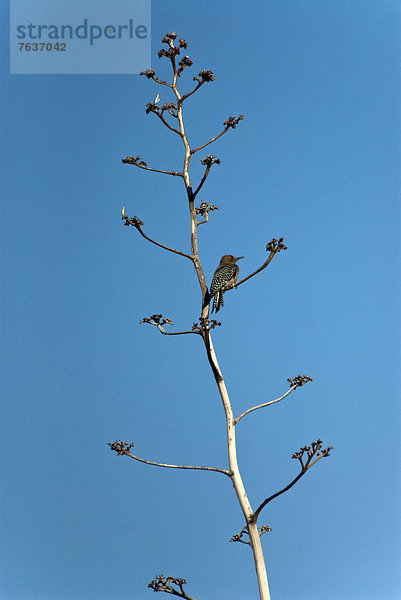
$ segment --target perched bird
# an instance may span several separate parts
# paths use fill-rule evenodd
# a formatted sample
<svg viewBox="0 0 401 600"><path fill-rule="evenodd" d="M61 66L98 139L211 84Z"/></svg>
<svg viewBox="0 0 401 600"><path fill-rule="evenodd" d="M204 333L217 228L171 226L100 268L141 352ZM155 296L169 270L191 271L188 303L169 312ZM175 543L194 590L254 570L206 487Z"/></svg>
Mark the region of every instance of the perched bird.
<svg viewBox="0 0 401 600"><path fill-rule="evenodd" d="M221 260L219 265L214 273L210 288L209 303L213 297L213 303L212 312L215 311L217 313L224 304L223 296L224 292L234 287L238 278L239 268L236 262L245 257L236 257L232 255L224 255Z"/></svg>

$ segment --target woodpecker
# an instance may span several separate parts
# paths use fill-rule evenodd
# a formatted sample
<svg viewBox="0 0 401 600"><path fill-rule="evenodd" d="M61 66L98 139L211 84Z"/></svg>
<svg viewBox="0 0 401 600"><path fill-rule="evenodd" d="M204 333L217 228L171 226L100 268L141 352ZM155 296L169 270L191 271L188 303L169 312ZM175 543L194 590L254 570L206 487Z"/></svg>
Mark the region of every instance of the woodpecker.
<svg viewBox="0 0 401 600"><path fill-rule="evenodd" d="M221 260L213 276L210 288L210 301L213 297L213 303L212 312L215 311L217 313L224 304L223 296L224 292L234 287L238 278L239 268L236 262L245 257L236 257L232 255L224 255Z"/></svg>

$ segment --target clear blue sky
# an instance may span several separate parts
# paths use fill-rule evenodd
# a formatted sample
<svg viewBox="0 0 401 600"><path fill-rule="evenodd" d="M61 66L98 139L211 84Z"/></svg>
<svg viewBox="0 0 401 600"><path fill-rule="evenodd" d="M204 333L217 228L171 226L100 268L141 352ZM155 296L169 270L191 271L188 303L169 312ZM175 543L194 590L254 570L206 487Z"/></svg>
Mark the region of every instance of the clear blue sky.
<svg viewBox="0 0 401 600"><path fill-rule="evenodd" d="M400 267L400 3L392 0L285 0L214 2L176 1L152 3L152 66L167 76L166 64L156 58L162 36L172 30L188 40L193 74L210 67L217 77L188 102L186 118L190 138L196 146L218 133L225 118L243 112L246 119L209 149L223 161L211 174L200 198L221 207L199 231L200 254L209 281L222 253L245 255L240 272L246 275L265 260L264 245L273 237L284 236L288 251L277 256L267 271L229 294L214 341L236 413L286 392L286 379L302 372L315 380L276 405L248 416L238 426L239 462L253 507L289 482L298 471L290 454L318 437L335 448L332 457L321 461L289 492L272 503L260 522L273 528L263 539L273 600L398 600L400 596ZM1 600L140 600L153 597L146 586L158 572L188 578L188 592L200 600L255 600L257 591L250 550L227 540L244 525L230 482L218 474L167 471L115 456L105 443L119 439L134 441L137 454L150 460L226 466L224 414L199 340L194 336L167 338L138 320L157 311L173 319L177 329L190 327L199 315L199 290L190 262L156 249L120 222L121 207L144 220L147 233L184 251L188 248L188 214L182 182L120 164L123 156L140 154L154 167L179 168L183 157L178 139L143 109L159 90L154 83L138 76L8 75L8 2L1 1L2 355ZM202 173L195 160L192 178ZM191 88L192 73L181 84Z"/></svg>

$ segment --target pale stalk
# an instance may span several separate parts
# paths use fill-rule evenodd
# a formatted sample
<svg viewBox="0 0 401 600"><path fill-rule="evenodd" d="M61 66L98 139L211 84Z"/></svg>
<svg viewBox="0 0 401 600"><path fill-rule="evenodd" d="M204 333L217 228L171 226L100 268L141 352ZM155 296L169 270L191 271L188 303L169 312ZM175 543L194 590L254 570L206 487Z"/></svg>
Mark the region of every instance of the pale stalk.
<svg viewBox="0 0 401 600"><path fill-rule="evenodd" d="M204 329L202 335L204 341L209 362L216 381L223 405L226 419L228 452L230 476L248 528L250 543L252 549L259 588L260 600L270 600L269 588L265 564L257 523L251 521L253 513L241 476L238 465L237 456L235 430L235 420L224 380L217 360L209 329ZM199 258L197 240L197 220L195 208L195 201L189 174L189 168L191 156L191 151L185 130L182 111L183 100L177 88L177 71L174 60L172 61L174 74L172 89L177 99L177 114L181 136L185 149L185 155L183 171L183 177L188 197L191 229L191 248L192 258L198 278L202 293L202 318L209 318L209 305L204 306L204 299L207 292L207 285Z"/></svg>
<svg viewBox="0 0 401 600"><path fill-rule="evenodd" d="M234 488L248 527L248 531L257 575L260 596L260 600L270 600L270 596L266 568L259 533L257 527L257 523L251 522L253 513L238 466L236 445L235 428L235 421L229 397L221 371L218 364L211 337L210 331L206 331L204 335L204 340L208 357L219 391L223 405L226 418L227 430L227 439L229 463L229 468Z"/></svg>
<svg viewBox="0 0 401 600"><path fill-rule="evenodd" d="M197 241L197 220L195 208L195 202L189 174L189 167L191 156L191 149L185 131L182 112L182 101L181 96L177 88L177 74L175 64L173 62L174 76L172 87L174 93L177 99L177 115L179 123L181 137L183 141L185 149L185 155L183 173L183 177L188 197L191 229L191 245L192 257L202 292L203 299L206 293L207 289L206 282L201 264L199 259Z"/></svg>

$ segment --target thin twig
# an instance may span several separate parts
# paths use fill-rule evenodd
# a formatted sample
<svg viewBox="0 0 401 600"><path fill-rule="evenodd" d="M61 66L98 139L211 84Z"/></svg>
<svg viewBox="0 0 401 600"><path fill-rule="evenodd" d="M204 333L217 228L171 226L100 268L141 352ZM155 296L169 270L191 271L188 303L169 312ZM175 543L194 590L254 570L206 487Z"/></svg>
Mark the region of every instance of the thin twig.
<svg viewBox="0 0 401 600"><path fill-rule="evenodd" d="M200 146L195 149L191 150L191 154L193 154L209 145L214 142L227 132L229 128L224 128L222 132L213 138L211 140Z"/></svg>
<svg viewBox="0 0 401 600"><path fill-rule="evenodd" d="M169 124L165 119L162 114L157 111L150 111L157 115L166 127L177 134L181 137L181 132L173 127L169 125Z"/></svg>
<svg viewBox="0 0 401 600"><path fill-rule="evenodd" d="M140 324L144 323L149 324L156 326L161 333L165 335L177 335L194 334L201 335L201 331L194 328L191 330L175 332L167 332L162 325L167 324L173 325L173 321L168 318L163 318L163 315L159 314L155 314L150 317L146 317L140 321Z"/></svg>
<svg viewBox="0 0 401 600"><path fill-rule="evenodd" d="M276 253L276 252L272 251L263 265L252 273L238 282L236 283L235 288L236 288L240 285L248 280L266 268L270 263L274 257Z"/></svg>
<svg viewBox="0 0 401 600"><path fill-rule="evenodd" d="M134 455L129 452L127 452L124 454L136 460L145 464L167 468L171 468L193 470L198 470L213 471L221 473L226 475L230 477L230 472L227 470L215 467L197 466L180 465L160 463L159 462L149 461Z"/></svg>
<svg viewBox="0 0 401 600"><path fill-rule="evenodd" d="M140 75L146 75L147 78L152 80L161 85L168 86L166 87L172 88L172 85L158 78L155 74L154 70L152 69L144 69L146 70L140 72Z"/></svg>
<svg viewBox="0 0 401 600"><path fill-rule="evenodd" d="M125 164L131 164L139 168L152 172L170 175L173 176L183 177L183 173L179 172L161 170L148 167L144 161L138 162L141 157L127 157L121 161Z"/></svg>
<svg viewBox="0 0 401 600"><path fill-rule="evenodd" d="M193 194L193 198L195 199L198 193L202 187L206 180L211 169L212 165L213 164L208 164L206 167L205 172L200 183L199 184L197 188Z"/></svg>
<svg viewBox="0 0 401 600"><path fill-rule="evenodd" d="M192 257L188 254L169 247L154 240L145 234L141 228L137 228L140 234L146 239L152 243L162 248L171 252L187 258L192 261L193 261Z"/></svg>
<svg viewBox="0 0 401 600"><path fill-rule="evenodd" d="M152 79L157 83L161 85L168 86L166 87L172 88L172 85L158 78L158 77L154 75L150 78Z"/></svg>
<svg viewBox="0 0 401 600"><path fill-rule="evenodd" d="M162 80L161 80L155 76L151 78L159 84L166 86L170 88L172 88L172 85Z"/></svg>
<svg viewBox="0 0 401 600"><path fill-rule="evenodd" d="M272 260L274 256L282 250L286 250L287 248L283 242L283 238L276 239L274 237L266 246L266 250L270 252L269 256L263 265L255 271L249 275L238 282L235 286L236 289L240 285L248 280L263 270L269 265Z"/></svg>
<svg viewBox="0 0 401 600"><path fill-rule="evenodd" d="M162 334L167 335L179 335L192 334L196 334L200 335L200 333L196 331L188 330L189 331L171 332L167 332L162 326L158 325L157 326L157 327Z"/></svg>
<svg viewBox="0 0 401 600"><path fill-rule="evenodd" d="M207 178L211 168L214 164L216 164L220 165L221 164L221 160L215 157L215 155L208 155L208 156L200 161L202 165L206 165L205 173L204 174L202 179L192 196L194 200L205 182Z"/></svg>
<svg viewBox="0 0 401 600"><path fill-rule="evenodd" d="M272 531L272 528L270 526L266 525L264 526L262 526L259 531L259 537L261 537L264 533Z"/></svg>
<svg viewBox="0 0 401 600"><path fill-rule="evenodd" d="M196 223L197 226L201 224L208 223L210 214L209 216L210 211L220 210L219 209L219 207L215 205L211 205L210 203L203 201L202 201L199 208L195 208L196 215L201 215L205 218L204 219Z"/></svg>
<svg viewBox="0 0 401 600"><path fill-rule="evenodd" d="M243 540L242 537L245 534L249 536L249 534L247 526L246 526L240 531L242 532L233 535L229 541L232 542L239 542L248 545L250 545L250 541L246 540Z"/></svg>
<svg viewBox="0 0 401 600"><path fill-rule="evenodd" d="M231 473L227 470L215 467L195 466L169 464L151 461L144 459L132 454L130 451L134 444L132 442L129 444L120 440L116 440L116 441L112 443L108 443L112 450L116 452L120 456L126 455L133 459L146 464L167 468L171 468L191 470L202 470L219 472L228 476L231 477Z"/></svg>
<svg viewBox="0 0 401 600"><path fill-rule="evenodd" d="M250 545L250 541L246 541L241 539L235 539L237 540L232 540L234 541L242 543L246 545Z"/></svg>
<svg viewBox="0 0 401 600"><path fill-rule="evenodd" d="M286 397L294 390L299 386L295 385L289 389L285 394L278 398L274 400L255 406L247 410L240 415L234 419L235 424L237 424L243 417L251 412L278 402L282 400Z"/></svg>
<svg viewBox="0 0 401 600"><path fill-rule="evenodd" d="M181 104L188 98L193 94L203 85L204 81L199 81L194 89L190 92L186 94L181 97L180 102Z"/></svg>
<svg viewBox="0 0 401 600"><path fill-rule="evenodd" d="M154 240L144 233L142 229L143 222L139 218L135 217L130 218L126 215L125 211L125 207L123 207L122 212L122 219L125 220L125 225L131 225L136 228L141 235L143 237L150 242L166 250L178 255L183 256L187 258L193 262L192 256L186 253L177 250L167 246Z"/></svg>
<svg viewBox="0 0 401 600"><path fill-rule="evenodd" d="M252 517L252 522L256 522L261 510L270 502L293 487L306 472L316 463L323 458L330 456L330 452L333 448L329 446L325 449L321 450L322 442L319 438L316 442L312 442L311 446L302 447L299 452L293 454L292 458L297 458L301 465L301 472L286 486L281 490L272 495L263 501L254 513ZM306 452L307 459L305 463L303 461L303 457ZM316 456L315 460L311 460Z"/></svg>
<svg viewBox="0 0 401 600"><path fill-rule="evenodd" d="M183 177L182 173L180 172L168 171L146 167L138 165L135 165L142 169L157 173L165 174L173 176Z"/></svg>
<svg viewBox="0 0 401 600"><path fill-rule="evenodd" d="M284 488L278 492L277 492L268 498L263 502L261 504L255 512L254 515L254 519L252 520L256 520L261 511L268 503L274 499L287 491L297 483L297 482L306 472L306 470L303 470L295 477L293 481Z"/></svg>

